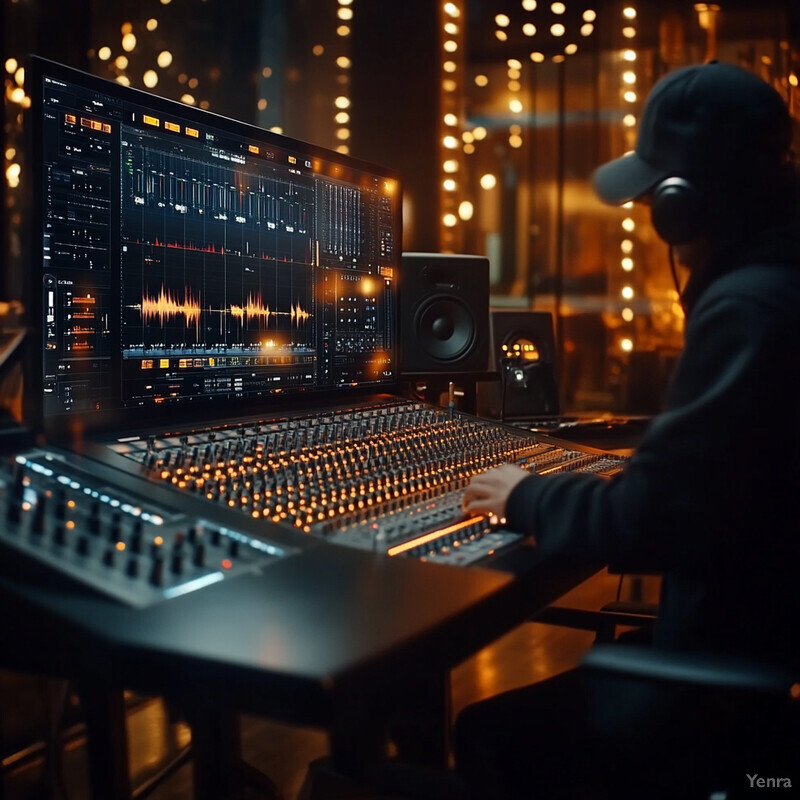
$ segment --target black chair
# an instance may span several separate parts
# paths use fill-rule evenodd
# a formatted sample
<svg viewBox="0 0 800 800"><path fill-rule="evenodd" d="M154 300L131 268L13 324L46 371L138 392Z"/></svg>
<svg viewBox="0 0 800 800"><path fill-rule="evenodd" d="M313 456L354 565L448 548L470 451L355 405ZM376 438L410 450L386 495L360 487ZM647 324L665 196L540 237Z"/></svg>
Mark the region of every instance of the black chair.
<svg viewBox="0 0 800 800"><path fill-rule="evenodd" d="M578 608L560 605L556 603L546 607L531 617L531 621L546 624L583 630L595 631L595 644L611 643L617 639L619 627L631 628L626 637L648 642L652 637L652 633L658 613L658 604L644 601L639 590L635 589L631 592L631 597L626 600L621 599L621 589L624 575L620 575L620 580L615 600L608 602L597 608ZM634 587L639 586L641 575L630 576Z"/></svg>
<svg viewBox="0 0 800 800"><path fill-rule="evenodd" d="M649 786L664 787L686 781L680 793L681 799L726 800L753 796L753 789L772 789L776 791L754 794L772 797L794 796L800 783L800 670L725 655L661 651L645 646L621 645L598 645L587 652L581 665L591 676L616 678L653 685L666 690L681 686L700 699L704 707L714 705L725 710L724 721L708 719L709 730L724 728L724 736L708 739L708 747L698 751L693 744L705 733L691 730L692 721L687 720L685 730L688 735L670 738L667 753L652 763L663 766L668 774L653 774L648 782ZM645 790L637 797L648 798L669 796ZM645 730L636 733L647 738Z"/></svg>

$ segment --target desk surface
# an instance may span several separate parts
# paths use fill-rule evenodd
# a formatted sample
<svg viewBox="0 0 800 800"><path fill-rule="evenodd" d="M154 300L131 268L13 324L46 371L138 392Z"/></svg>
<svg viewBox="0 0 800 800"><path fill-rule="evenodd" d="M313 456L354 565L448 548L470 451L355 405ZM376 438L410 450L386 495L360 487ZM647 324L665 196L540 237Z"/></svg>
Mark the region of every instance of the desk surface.
<svg viewBox="0 0 800 800"><path fill-rule="evenodd" d="M264 568L262 575L248 574L139 610L81 592L4 582L6 612L12 608L42 634L37 647L29 649L32 657L51 657L68 671L96 672L124 685L161 684L174 691L224 676L219 693L249 711L272 713L280 707L291 717L312 712L324 720L324 695L341 682L357 679L388 658L413 658L418 646L445 659L455 643L438 638L452 636L460 615L509 586L510 576L473 570L462 571L382 558L340 548L318 548ZM281 686L280 703L274 706L269 693L250 694L271 681Z"/></svg>
<svg viewBox="0 0 800 800"><path fill-rule="evenodd" d="M143 607L133 607L61 579L56 571L17 571L11 558L4 558L0 567L0 649L3 667L53 674L112 689L133 689L163 695L191 704L201 697L206 706L248 712L292 723L316 725L343 732L345 741L363 721L383 718L415 701L418 690L441 688L449 670L597 571L599 567L543 557L527 542L499 552L480 566L456 567L355 549L276 529L269 536L287 549L287 556L204 588ZM161 506L172 504L189 514L202 503L202 514L212 520L228 513L210 508L202 501L146 482L134 474L93 460L88 468L99 483L142 494ZM248 532L256 523L243 517L236 525Z"/></svg>
<svg viewBox="0 0 800 800"><path fill-rule="evenodd" d="M265 567L262 574L247 574L140 610L86 592L2 578L0 582L4 621L3 647L14 666L102 680L110 684L167 694L193 693L200 690L235 708L298 723L328 724L338 694L380 695L387 703L411 678L448 669L506 632L594 571L586 566L541 561L532 547L521 547L504 555L507 564L516 565L521 575L483 568L459 568L388 557L336 546L320 546Z"/></svg>

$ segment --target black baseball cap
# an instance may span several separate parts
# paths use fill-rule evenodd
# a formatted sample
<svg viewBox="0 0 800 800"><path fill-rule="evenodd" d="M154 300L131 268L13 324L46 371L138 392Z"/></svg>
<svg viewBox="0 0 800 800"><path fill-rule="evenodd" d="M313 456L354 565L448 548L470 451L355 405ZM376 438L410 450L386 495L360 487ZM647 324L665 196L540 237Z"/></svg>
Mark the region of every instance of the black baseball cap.
<svg viewBox="0 0 800 800"><path fill-rule="evenodd" d="M763 165L776 168L783 163L790 148L792 125L788 109L781 95L755 73L735 65L714 61L682 68L668 74L656 83L644 106L635 150L598 168L592 177L596 194L605 203L619 205L642 196L667 177L680 177L724 186L736 176L758 178L757 171Z"/></svg>

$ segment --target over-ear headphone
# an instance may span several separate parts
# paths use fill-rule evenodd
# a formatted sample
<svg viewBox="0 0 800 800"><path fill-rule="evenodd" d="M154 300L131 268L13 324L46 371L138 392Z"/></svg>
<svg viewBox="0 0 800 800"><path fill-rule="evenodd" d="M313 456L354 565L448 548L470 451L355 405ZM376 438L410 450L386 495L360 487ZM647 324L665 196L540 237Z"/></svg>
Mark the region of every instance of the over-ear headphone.
<svg viewBox="0 0 800 800"><path fill-rule="evenodd" d="M653 226L660 238L671 246L684 244L698 237L708 224L707 215L702 199L701 192L686 179L679 177L669 177L660 182L653 191L651 202L651 218Z"/></svg>

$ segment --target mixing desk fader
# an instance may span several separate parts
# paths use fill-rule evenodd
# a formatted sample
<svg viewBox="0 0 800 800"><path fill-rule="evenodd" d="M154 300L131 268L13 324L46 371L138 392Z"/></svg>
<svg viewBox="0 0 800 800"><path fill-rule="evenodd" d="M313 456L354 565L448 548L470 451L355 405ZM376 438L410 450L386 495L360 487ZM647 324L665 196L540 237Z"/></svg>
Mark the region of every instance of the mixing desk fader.
<svg viewBox="0 0 800 800"><path fill-rule="evenodd" d="M112 481L102 482L89 468L81 469L56 451L37 449L5 459L0 468L0 549L5 567L16 561L21 569L38 569L51 576L59 574L133 607L145 607L244 573L256 571L290 554L286 549L239 531L235 524L225 526L154 503L142 493L124 491Z"/></svg>
<svg viewBox="0 0 800 800"><path fill-rule="evenodd" d="M610 476L623 469L625 458L539 438L525 431L417 402L394 400L356 409L314 412L264 421L225 425L175 436L130 438L112 445L114 450L140 463L144 475L257 519L262 518L342 545L454 564L471 564L522 538L483 515L465 519L460 509L463 492L472 475L509 461L540 473L578 471Z"/></svg>

